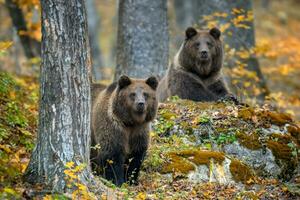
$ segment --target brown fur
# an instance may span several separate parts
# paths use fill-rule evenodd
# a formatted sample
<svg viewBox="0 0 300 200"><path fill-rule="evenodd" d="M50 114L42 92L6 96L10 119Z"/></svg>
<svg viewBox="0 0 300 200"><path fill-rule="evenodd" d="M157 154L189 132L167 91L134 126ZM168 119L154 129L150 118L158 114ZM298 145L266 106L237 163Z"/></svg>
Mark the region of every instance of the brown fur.
<svg viewBox="0 0 300 200"><path fill-rule="evenodd" d="M168 97L176 95L183 99L188 99L196 101L215 101L222 97L226 96L228 94L228 90L223 80L221 72L223 61L223 54L222 43L219 37L221 33L218 29L214 28L208 31L198 31L191 27L186 30L186 38L174 59L167 72L167 73L159 83L158 92L158 97L160 102L165 101Z"/></svg>
<svg viewBox="0 0 300 200"><path fill-rule="evenodd" d="M91 86L91 95L92 101L93 103L96 98L100 93L100 92L106 88L106 86L102 84L98 83L92 83Z"/></svg>
<svg viewBox="0 0 300 200"><path fill-rule="evenodd" d="M155 117L157 109L156 88L158 84L156 78L151 77L146 80L135 79L131 79L126 76L122 76L117 82L112 84L100 93L93 103L92 114L92 146L99 144L101 149L92 149L91 154L91 161L94 169L98 168L98 174L102 175L109 180L112 180L115 184L119 185L128 180L132 177L131 181L137 181L138 173L147 149L148 148L150 123ZM123 168L126 163L129 169ZM113 163L106 162L111 159Z"/></svg>

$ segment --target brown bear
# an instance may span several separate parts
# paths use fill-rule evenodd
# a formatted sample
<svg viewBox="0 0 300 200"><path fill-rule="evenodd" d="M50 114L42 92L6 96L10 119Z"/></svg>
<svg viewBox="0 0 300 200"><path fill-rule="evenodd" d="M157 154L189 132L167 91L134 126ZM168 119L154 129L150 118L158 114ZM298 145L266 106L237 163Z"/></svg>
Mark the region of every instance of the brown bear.
<svg viewBox="0 0 300 200"><path fill-rule="evenodd" d="M228 94L228 90L223 80L221 72L223 61L223 55L222 42L220 39L221 33L219 29L213 28L207 31L203 30L199 31L192 27L188 27L185 32L185 39L168 70L166 74L159 83L158 90L158 97L160 102L165 101L168 97L177 95L182 99L189 99L195 101L215 101Z"/></svg>
<svg viewBox="0 0 300 200"><path fill-rule="evenodd" d="M105 89L106 87L105 85L98 83L91 83L91 101L94 102L94 101L101 91Z"/></svg>
<svg viewBox="0 0 300 200"><path fill-rule="evenodd" d="M118 81L110 85L99 94L93 102L92 111L92 122L91 126L92 132L92 137L91 160L93 170L98 174L109 180L113 181L116 185L120 185L125 182L136 183L141 165L147 150L149 142L149 138L150 122L155 118L157 110L158 102L156 96L156 89L158 85L158 80L154 77L150 77L146 80L142 79L132 79L127 76L123 75Z"/></svg>

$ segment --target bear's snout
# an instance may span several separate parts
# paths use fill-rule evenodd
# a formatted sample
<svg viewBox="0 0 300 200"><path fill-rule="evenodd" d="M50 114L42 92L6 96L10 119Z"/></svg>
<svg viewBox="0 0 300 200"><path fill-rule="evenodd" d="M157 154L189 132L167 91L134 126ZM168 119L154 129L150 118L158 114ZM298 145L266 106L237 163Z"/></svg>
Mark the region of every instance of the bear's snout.
<svg viewBox="0 0 300 200"><path fill-rule="evenodd" d="M138 104L137 102L136 108L137 106L137 111L142 112L140 111L144 111L145 105L145 103L143 102L139 102Z"/></svg>
<svg viewBox="0 0 300 200"><path fill-rule="evenodd" d="M201 58L203 59L207 59L208 57L208 52L205 50L204 50L200 52Z"/></svg>

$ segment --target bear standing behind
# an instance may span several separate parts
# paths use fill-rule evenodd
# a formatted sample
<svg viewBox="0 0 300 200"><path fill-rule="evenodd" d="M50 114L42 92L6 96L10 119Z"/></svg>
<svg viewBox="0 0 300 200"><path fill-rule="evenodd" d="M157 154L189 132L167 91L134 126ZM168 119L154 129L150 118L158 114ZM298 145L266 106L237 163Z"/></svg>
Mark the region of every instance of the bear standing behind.
<svg viewBox="0 0 300 200"><path fill-rule="evenodd" d="M168 97L177 95L182 99L188 99L196 101L215 101L227 95L228 94L228 90L225 85L221 72L223 61L223 54L222 43L220 39L221 32L216 27L208 31L198 31L190 26L185 33L186 37L184 43L183 43L168 70L167 73L160 82L158 88L158 97L160 102L165 101Z"/></svg>
<svg viewBox="0 0 300 200"><path fill-rule="evenodd" d="M158 83L156 77L151 77L145 80L137 79L131 79L124 75L119 78L118 82L113 83L100 93L94 100L92 110L92 122L91 126L92 132L92 145L100 148L91 148L91 161L93 169L100 175L109 180L112 180L116 185L120 185L128 180L132 183L137 183L137 180L140 168L148 147L149 139L150 122L155 118L158 104L156 97L156 90Z"/></svg>

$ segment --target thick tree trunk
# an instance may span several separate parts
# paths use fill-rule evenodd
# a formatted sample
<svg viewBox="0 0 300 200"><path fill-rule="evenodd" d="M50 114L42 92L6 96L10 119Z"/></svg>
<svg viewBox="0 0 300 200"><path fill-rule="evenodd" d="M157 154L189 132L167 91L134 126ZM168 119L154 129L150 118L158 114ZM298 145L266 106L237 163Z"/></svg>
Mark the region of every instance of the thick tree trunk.
<svg viewBox="0 0 300 200"><path fill-rule="evenodd" d="M204 0L200 1L197 1L197 9L200 17L194 16L197 18L202 18L203 15L210 15L216 12L220 12L231 13L234 8L240 9L244 9L246 11L253 11L252 0L236 1L212 0ZM230 26L229 30L233 35L223 35L224 43L237 50L243 49L250 49L255 46L255 42L254 21L246 23L250 27L247 29L243 28L239 28L235 26ZM257 72L256 73L259 79L258 88L262 89L262 94L258 97L262 100L268 92L266 82L262 73L260 69L259 64L256 57L249 57L251 58L241 61L247 64L246 70ZM222 24L229 23L233 23L229 21L232 19L228 17L221 21ZM229 68L231 65L229 62ZM200 24L200 26L204 24Z"/></svg>
<svg viewBox="0 0 300 200"><path fill-rule="evenodd" d="M104 79L103 78L103 61L101 51L99 44L100 44L98 37L99 37L100 17L97 11L95 1L93 0L86 0L87 13L88 23L88 28L90 45L91 49L92 65L92 70L93 76L96 81Z"/></svg>
<svg viewBox="0 0 300 200"><path fill-rule="evenodd" d="M42 60L40 86L40 99L39 124L37 144L32 154L30 162L24 177L27 182L34 184L38 183L43 184L54 192L63 192L67 190L64 171L66 163L71 161L78 165L84 163L88 165L83 171L79 172L79 179L81 183L87 185L94 180L89 167L90 139L90 85L89 78L90 58L87 31L87 22L84 1L82 0L63 1L59 0L41 0L42 12Z"/></svg>
<svg viewBox="0 0 300 200"><path fill-rule="evenodd" d="M10 15L13 24L16 29L25 53L26 57L29 59L40 56L41 48L41 43L38 41L29 37L28 35L20 35L19 32L22 31L27 31L26 21L25 20L22 11L18 6L15 0L6 0L5 3Z"/></svg>
<svg viewBox="0 0 300 200"><path fill-rule="evenodd" d="M117 53L117 61L115 78L118 78L122 74L126 74L132 77L140 78L144 78L152 74L155 75L161 75L167 67L168 63L168 46L169 39L167 17L167 4L166 0L141 0L137 1L127 0L119 1L119 21L118 30Z"/></svg>

